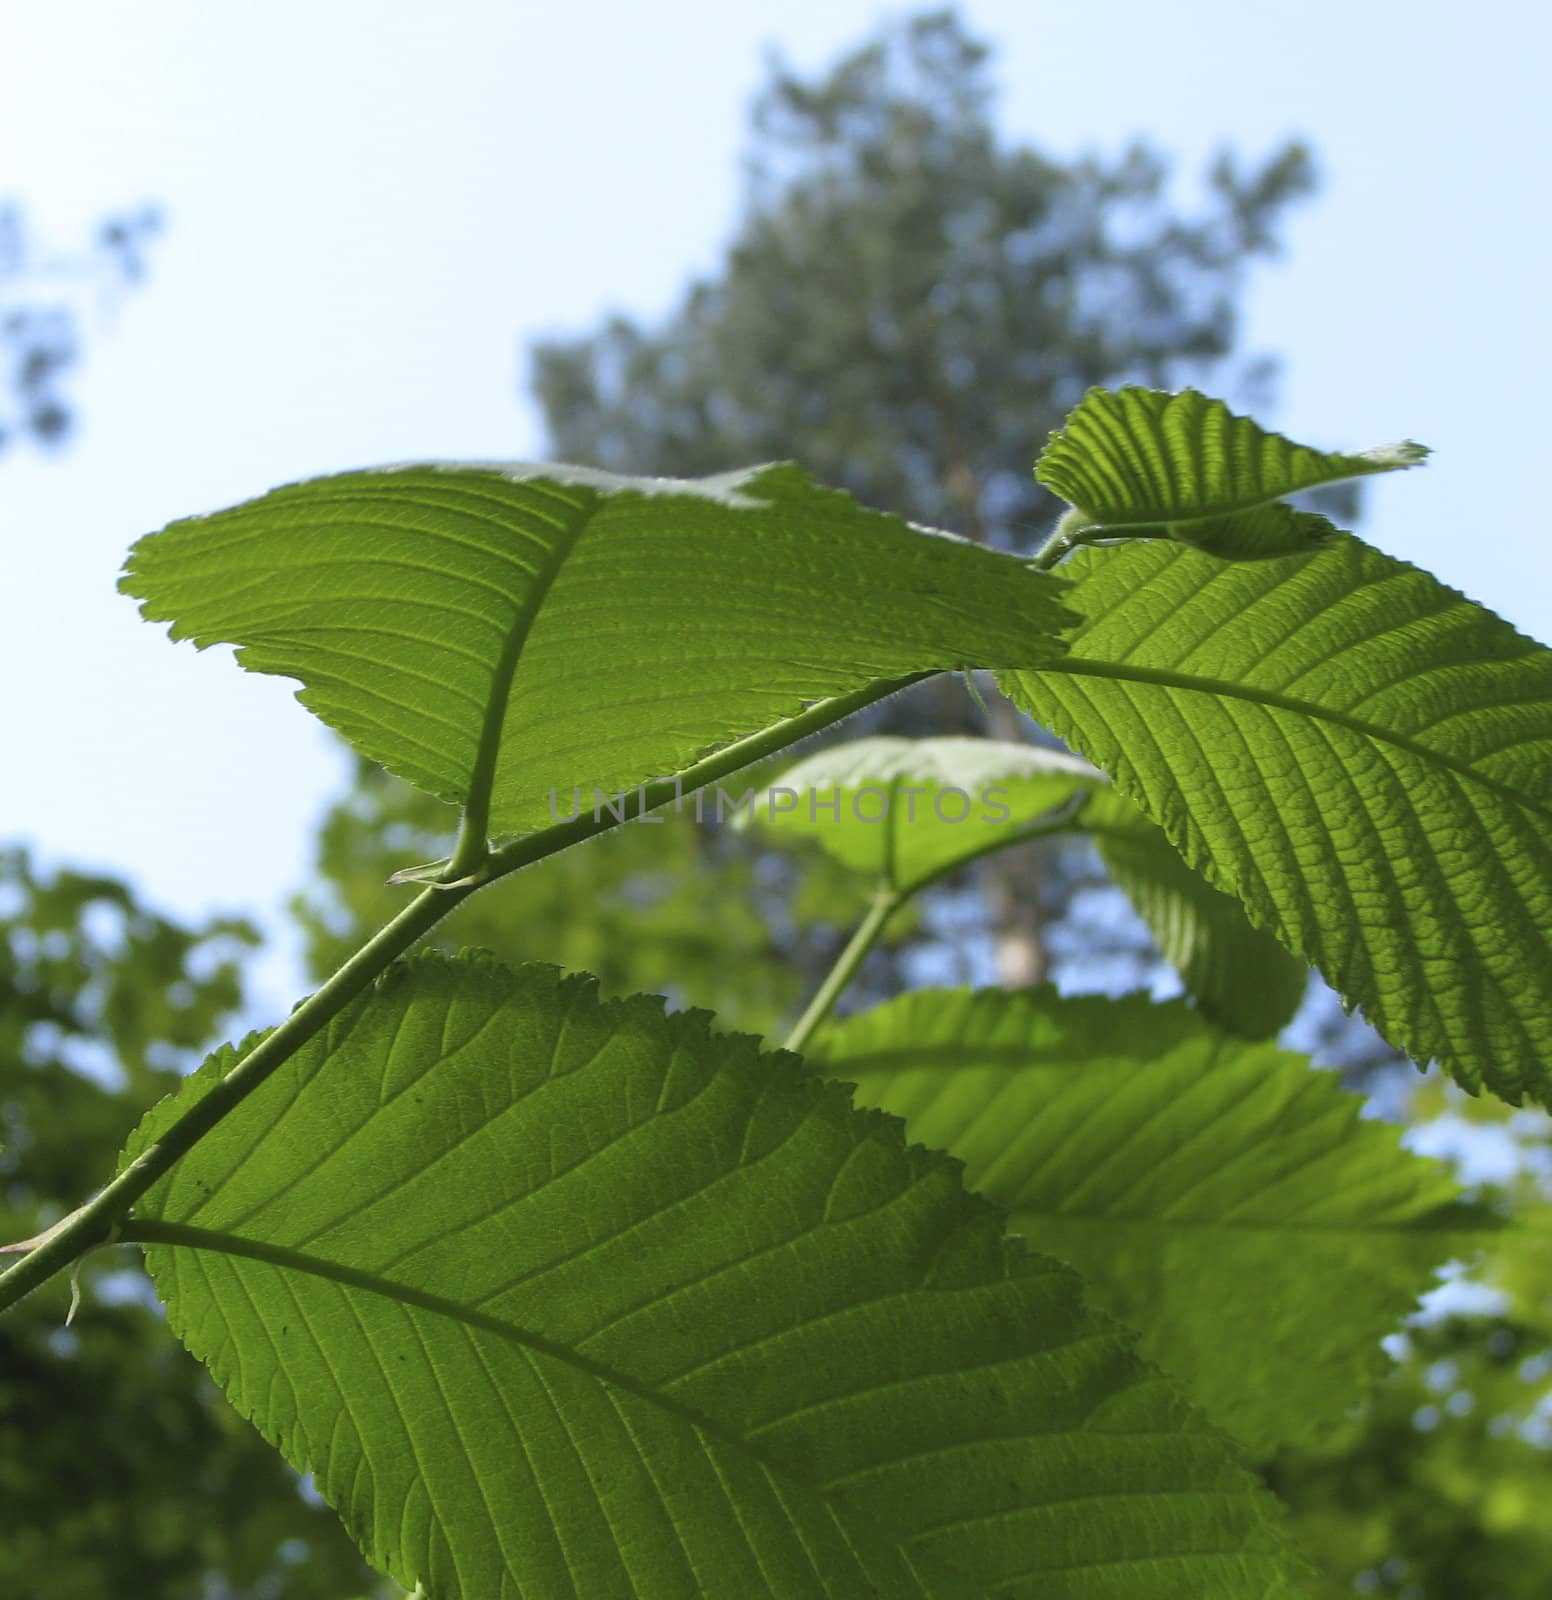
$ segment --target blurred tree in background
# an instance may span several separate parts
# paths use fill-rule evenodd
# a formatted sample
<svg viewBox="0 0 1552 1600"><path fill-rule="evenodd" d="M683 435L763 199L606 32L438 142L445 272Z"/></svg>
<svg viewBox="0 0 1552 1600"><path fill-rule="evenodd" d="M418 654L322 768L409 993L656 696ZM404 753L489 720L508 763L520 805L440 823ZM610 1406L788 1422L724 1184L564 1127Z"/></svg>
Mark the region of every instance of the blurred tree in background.
<svg viewBox="0 0 1552 1600"><path fill-rule="evenodd" d="M624 472L696 474L796 455L821 480L844 486L865 502L1006 546L1026 546L1056 505L1031 477L1034 454L1090 385L1209 381L1220 394L1265 387L1271 363L1236 359L1237 305L1252 258L1272 252L1285 208L1314 187L1311 162L1299 144L1248 167L1227 151L1211 165L1198 213L1184 213L1171 191L1169 161L1140 142L1112 161L1090 156L1064 164L997 134L990 52L949 12L932 12L893 27L810 83L776 60L753 109L744 218L716 277L691 285L682 303L655 331L618 316L593 335L538 345L532 375L556 454Z"/></svg>
<svg viewBox="0 0 1552 1600"><path fill-rule="evenodd" d="M743 218L717 275L696 285L656 330L616 316L594 335L539 345L532 374L554 456L633 473L692 475L788 456L868 502L1002 546L1028 546L1055 505L1031 477L1037 449L1091 384L1208 381L1221 393L1265 389L1272 366L1236 355L1237 303L1250 261L1272 251L1283 210L1313 187L1310 159L1293 144L1250 166L1225 152L1212 164L1194 214L1175 203L1167 160L1139 143L1115 160L1056 161L997 134L990 49L970 37L950 11L895 24L810 83L776 61L754 106ZM862 909L860 888L798 889L790 866L673 819L665 828L632 828L547 871L568 884L524 877L468 904L445 927L446 942L487 944L509 959L571 959L594 942L555 899L611 907L604 961L655 962L654 942L679 945L674 998L714 1006L732 1024L766 1030L794 971L811 986ZM979 871L967 921L964 888L932 896L924 923L898 931L852 1002L875 998L912 972L944 972L944 924L958 915L972 943L993 929L994 958L1005 982L1037 982L1049 965L1042 923L1105 882L1089 852L1034 846L997 855ZM320 971L397 903L381 884L392 868L445 849L453 815L396 783L365 776L326 828L319 887L304 906ZM868 731L971 731L1025 738L1030 728L999 696L984 719L956 682L938 682L897 699L867 720ZM773 924L783 965L761 994L724 994L719 972L768 944L762 925ZM1145 947L1110 916L1102 935L1134 975L1152 966ZM657 987L658 973L632 966L601 973L612 987ZM1092 957L1092 939L1067 940Z"/></svg>
<svg viewBox="0 0 1552 1600"><path fill-rule="evenodd" d="M146 246L161 226L157 210L148 206L102 219L88 248L66 255L44 251L36 244L20 206L0 201L0 449L28 438L44 444L56 444L68 434L74 419L63 392L64 379L80 358L80 328L93 303L101 304L144 279Z"/></svg>

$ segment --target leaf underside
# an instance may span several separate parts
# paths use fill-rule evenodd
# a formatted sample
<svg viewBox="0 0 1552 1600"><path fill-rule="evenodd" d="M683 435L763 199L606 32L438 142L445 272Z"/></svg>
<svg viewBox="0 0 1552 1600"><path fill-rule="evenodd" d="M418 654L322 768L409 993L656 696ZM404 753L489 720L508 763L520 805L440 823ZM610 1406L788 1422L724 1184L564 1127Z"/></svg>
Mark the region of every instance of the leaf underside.
<svg viewBox="0 0 1552 1600"><path fill-rule="evenodd" d="M1142 996L1061 998L1044 989L1019 992L918 991L834 1026L823 1038L821 1067L859 1085L857 1099L906 1118L908 1135L964 1159L969 1183L1010 1210L1030 1246L1077 1266L1096 1302L1143 1332L1142 1350L1189 1386L1215 1420L1257 1451L1317 1438L1349 1411L1384 1358L1380 1348L1447 1260L1474 1252L1487 1238L1484 1219L1456 1203L1456 1189L1444 1166L1403 1150L1396 1128L1360 1118L1362 1101L1298 1056L1219 1035L1178 1003L1155 1005Z"/></svg>
<svg viewBox="0 0 1552 1600"><path fill-rule="evenodd" d="M370 759L451 803L488 791L492 832L523 833L570 814L573 787L614 793L680 771L713 748L781 720L810 702L897 677L972 663L1028 666L1059 652L1060 585L1007 556L922 531L812 484L797 467L775 466L704 480L626 479L582 469L514 466L416 466L339 475L287 487L215 515L179 522L135 545L120 587L142 600L146 618L173 622L172 637L236 644L242 666L300 680L300 700Z"/></svg>
<svg viewBox="0 0 1552 1600"><path fill-rule="evenodd" d="M1423 572L1345 535L1314 556L1239 565L1159 542L1080 552L1066 568L1086 620L1067 637L1071 653L1049 669L1008 674L1004 686L1018 703L1104 769L1194 867L1325 978L1391 1042L1421 1063L1435 1058L1472 1091L1485 1085L1511 1101L1552 1095L1552 652Z"/></svg>
<svg viewBox="0 0 1552 1600"><path fill-rule="evenodd" d="M144 1198L132 1219L175 1330L293 1465L312 1473L374 1564L439 1599L718 1595L857 1596L1259 1597L1297 1592L1266 1498L1169 1384L1131 1355L1116 1326L1086 1309L1073 1274L1003 1238L1001 1213L961 1189L957 1163L904 1144L898 1121L853 1110L841 1086L648 999L599 1004L590 982L531 967L513 975L488 962L425 960L402 965L261 1086ZM138 1129L128 1160L231 1063L224 1051Z"/></svg>

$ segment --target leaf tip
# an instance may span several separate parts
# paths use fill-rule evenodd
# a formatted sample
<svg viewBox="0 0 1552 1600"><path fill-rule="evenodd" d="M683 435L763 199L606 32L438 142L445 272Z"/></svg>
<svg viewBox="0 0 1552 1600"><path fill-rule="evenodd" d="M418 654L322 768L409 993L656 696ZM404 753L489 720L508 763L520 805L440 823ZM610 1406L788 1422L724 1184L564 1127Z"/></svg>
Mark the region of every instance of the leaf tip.
<svg viewBox="0 0 1552 1600"><path fill-rule="evenodd" d="M1382 470L1405 469L1424 464L1432 452L1430 447L1408 439L1369 448L1359 453L1359 458Z"/></svg>

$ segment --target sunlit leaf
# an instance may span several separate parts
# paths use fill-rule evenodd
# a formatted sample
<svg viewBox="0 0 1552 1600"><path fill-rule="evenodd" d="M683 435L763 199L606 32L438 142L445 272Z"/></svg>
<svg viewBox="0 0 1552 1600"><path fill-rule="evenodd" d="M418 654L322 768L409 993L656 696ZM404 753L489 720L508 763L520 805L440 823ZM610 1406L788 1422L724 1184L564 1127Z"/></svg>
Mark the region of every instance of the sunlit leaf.
<svg viewBox="0 0 1552 1600"><path fill-rule="evenodd" d="M1001 1213L962 1189L957 1163L905 1144L898 1121L852 1110L846 1091L740 1035L713 1035L704 1014L667 1016L653 999L599 1004L590 981L484 962L421 961L402 966L270 1078L145 1197L132 1220L175 1328L246 1413L338 1508L373 1563L441 1600L469 1597L897 1596L1240 1597L1293 1594L1295 1579L1260 1492L1236 1465L1229 1448L1083 1299L1073 1274L1003 1238ZM140 1128L125 1157L144 1147L230 1063L224 1052Z"/></svg>
<svg viewBox="0 0 1552 1600"><path fill-rule="evenodd" d="M1308 983L1308 969L1270 935L1250 923L1240 902L1216 889L1186 863L1160 830L1114 788L1098 792L1080 817L1081 824L1094 838L1104 867L1147 925L1162 955L1176 969L1202 1015L1231 1032L1249 1038L1271 1037L1290 1021L1301 1003Z"/></svg>
<svg viewBox="0 0 1552 1600"><path fill-rule="evenodd" d="M974 738L916 739L876 736L826 747L785 770L738 815L739 826L759 825L776 837L810 837L841 864L904 892L1027 835L1029 828L1109 780L1090 764L1061 752L1028 745Z"/></svg>
<svg viewBox="0 0 1552 1600"><path fill-rule="evenodd" d="M1078 1266L1098 1302L1141 1331L1143 1350L1189 1384L1219 1423L1258 1449L1315 1436L1341 1419L1385 1360L1380 1347L1451 1257L1472 1253L1486 1237L1484 1219L1460 1205L1445 1167L1402 1150L1396 1128L1361 1118L1362 1101L1298 1056L1225 1037L1177 1003L1155 1005L1142 996L1061 998L1047 989L1017 992L919 991L836 1025L820 1040L821 1066L858 1086L858 1099L905 1117L910 1136L963 1158L969 1184L1007 1207L1030 1246Z"/></svg>
<svg viewBox="0 0 1552 1600"><path fill-rule="evenodd" d="M488 799L492 832L528 832L608 795L682 770L713 747L781 720L810 702L912 674L969 664L1028 666L1056 654L1060 585L1009 557L860 508L845 495L816 487L794 466L772 466L697 480L623 478L581 468L522 466L421 466L352 473L290 486L224 512L177 523L134 546L122 585L151 620L171 620L173 637L237 644L243 666L300 680L302 701L370 758L444 800Z"/></svg>
<svg viewBox="0 0 1552 1600"><path fill-rule="evenodd" d="M1023 707L1111 774L1116 786L1160 826L1187 861L1325 978L1393 1043L1421 1063L1436 1057L1466 1087L1488 1086L1511 1101L1552 1091L1552 653L1424 572L1343 536L1315 556L1237 565L1162 542L1080 552L1063 571L1077 580L1072 602L1087 618L1069 637L1071 653L1051 669L1009 674L1004 686Z"/></svg>

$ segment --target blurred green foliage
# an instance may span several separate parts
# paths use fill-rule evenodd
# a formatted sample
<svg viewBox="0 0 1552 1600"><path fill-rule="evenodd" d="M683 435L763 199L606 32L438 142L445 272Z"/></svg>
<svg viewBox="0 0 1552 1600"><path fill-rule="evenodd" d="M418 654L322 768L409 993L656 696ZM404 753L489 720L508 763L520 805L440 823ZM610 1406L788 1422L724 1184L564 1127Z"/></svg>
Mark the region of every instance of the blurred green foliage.
<svg viewBox="0 0 1552 1600"><path fill-rule="evenodd" d="M1318 1448L1285 1453L1267 1467L1269 1485L1293 1507L1297 1536L1326 1577L1320 1600L1362 1593L1408 1600L1535 1600L1552 1593L1552 1531L1546 1511L1552 1491L1552 1203L1532 1170L1521 1173L1501 1199L1514 1208L1518 1225L1470 1281L1477 1288L1452 1290L1462 1309L1424 1314L1389 1343L1398 1362L1365 1410ZM1546 1116L1536 1113L1538 1127L1526 1136L1528 1166L1544 1171L1551 1146ZM1472 1102L1479 1122L1531 1121L1528 1115L1485 1099ZM1444 1097L1432 1080L1421 1097L1423 1110Z"/></svg>
<svg viewBox="0 0 1552 1600"><path fill-rule="evenodd" d="M0 1591L17 1600L268 1600L335 1600L374 1581L331 1510L303 1497L294 1476L168 1335L134 1251L102 1249L82 1264L80 1310L72 1327L63 1326L70 1292L62 1283L40 1291L0 1321ZM169 1090L241 1005L240 963L257 941L248 923L216 920L192 929L148 911L115 878L37 868L23 850L0 853L0 1241L29 1237L54 1221L111 1171L125 1136L145 1109Z"/></svg>

